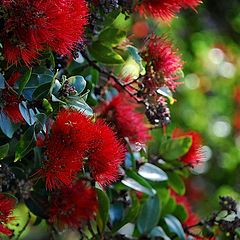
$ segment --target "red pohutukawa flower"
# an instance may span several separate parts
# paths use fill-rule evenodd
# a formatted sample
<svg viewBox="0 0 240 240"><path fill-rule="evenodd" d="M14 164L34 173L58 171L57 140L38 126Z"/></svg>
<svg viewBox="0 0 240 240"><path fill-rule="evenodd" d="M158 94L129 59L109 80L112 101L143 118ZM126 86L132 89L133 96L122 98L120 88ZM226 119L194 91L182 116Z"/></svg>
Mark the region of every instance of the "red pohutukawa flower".
<svg viewBox="0 0 240 240"><path fill-rule="evenodd" d="M188 152L182 157L181 156L181 161L187 164L194 166L203 161L204 159L204 153L202 149L202 139L199 133L193 131L185 132L184 132L180 129L175 129L172 134L173 139L174 138L189 137L192 139L192 143L190 148Z"/></svg>
<svg viewBox="0 0 240 240"><path fill-rule="evenodd" d="M151 35L146 45L145 51L143 53L143 57L147 64L147 73L145 77L143 82L146 87L153 90L157 90L159 87L166 86L170 88L171 90L175 90L179 82L175 81L178 80L181 76L180 72L183 66L183 63L177 49L175 49L170 41L164 36Z"/></svg>
<svg viewBox="0 0 240 240"><path fill-rule="evenodd" d="M186 196L181 196L176 194L175 192L171 191L171 195L175 198L177 204L183 206L187 214L187 216L183 223L186 226L191 226L197 224L199 222L199 218L192 210L192 209L191 205Z"/></svg>
<svg viewBox="0 0 240 240"><path fill-rule="evenodd" d="M12 235L12 231L5 225L8 223L12 220L15 218L12 215L11 217L13 209L16 203L15 199L13 198L8 197L7 195L1 194L0 195L0 233L4 234L5 235L11 236Z"/></svg>
<svg viewBox="0 0 240 240"><path fill-rule="evenodd" d="M79 112L69 110L62 110L58 115L55 122L53 123L51 133L45 140L46 144L46 149L45 153L46 159L43 163L43 167L38 171L38 175L42 176L46 178L46 187L51 190L54 188L59 188L63 185L67 185L71 184L77 173L79 172L83 165L83 159L85 156L86 149L88 148L88 144L93 136L92 132L93 127L91 122L89 118Z"/></svg>
<svg viewBox="0 0 240 240"><path fill-rule="evenodd" d="M80 112L71 110L61 110L58 115L55 122L53 123L50 135L46 139L46 149L45 154L46 158L43 162L43 166L37 173L38 176L46 177L46 187L51 190L55 188L60 188L65 185L70 185L76 177L76 175L85 165L89 165L93 176L96 180L103 184L109 183L117 178L117 172L119 165L123 159L124 151L122 146L115 137L111 129L103 122L94 124L89 118ZM84 163L83 159L86 159L86 163Z"/></svg>
<svg viewBox="0 0 240 240"><path fill-rule="evenodd" d="M126 94L120 93L109 102L105 104L105 103L101 105L98 109L101 117L107 120L117 132L119 136L123 138L126 137L128 138L130 142L134 143L138 142L144 145L150 138L148 131L148 129L144 123L144 116L136 111L136 108L140 106L127 98Z"/></svg>
<svg viewBox="0 0 240 240"><path fill-rule="evenodd" d="M95 130L96 138L92 144L92 149L89 155L88 162L92 176L98 182L103 186L105 186L116 180L119 176L119 165L123 162L125 154L125 149L121 143L117 139L114 133L102 120L98 120L95 124Z"/></svg>
<svg viewBox="0 0 240 240"><path fill-rule="evenodd" d="M171 20L174 15L180 12L181 8L190 8L194 9L202 2L199 0L142 0L140 4L136 6L136 10L142 15L151 16L155 18L160 18L163 20Z"/></svg>
<svg viewBox="0 0 240 240"><path fill-rule="evenodd" d="M39 51L49 48L57 53L65 55L69 53L74 48L74 44L82 39L84 28L87 22L88 9L85 0L41 0L37 1L27 0L5 0L1 2L0 6L3 12L4 19L4 26L2 31L0 34L2 40L4 55L9 63L15 63L22 59L27 66L35 58L39 55Z"/></svg>
<svg viewBox="0 0 240 240"><path fill-rule="evenodd" d="M48 212L50 222L55 224L62 229L63 228L71 228L76 229L80 228L83 223L90 220L94 218L94 215L97 209L97 199L95 190L89 186L84 182L79 180L71 186L62 189L55 192L51 195L50 206Z"/></svg>

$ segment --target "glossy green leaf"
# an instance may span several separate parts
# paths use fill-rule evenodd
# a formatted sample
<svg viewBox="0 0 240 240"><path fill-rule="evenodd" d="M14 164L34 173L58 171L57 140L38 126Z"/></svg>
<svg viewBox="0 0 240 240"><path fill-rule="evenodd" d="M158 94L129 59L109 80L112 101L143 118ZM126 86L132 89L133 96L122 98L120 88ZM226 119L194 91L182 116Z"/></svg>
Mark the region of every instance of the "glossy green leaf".
<svg viewBox="0 0 240 240"><path fill-rule="evenodd" d="M67 79L67 80L70 84L70 85L74 86L76 90L78 93L79 94L83 92L86 86L86 80L81 76L73 76Z"/></svg>
<svg viewBox="0 0 240 240"><path fill-rule="evenodd" d="M152 187L145 179L140 176L135 172L130 170L126 170L126 174L128 177L123 180L122 181L123 184L131 188L136 190L147 194L151 196L155 194L156 194L156 192Z"/></svg>
<svg viewBox="0 0 240 240"><path fill-rule="evenodd" d="M32 150L35 145L35 139L36 141L35 132L34 126L32 126L28 128L22 136L21 136L16 148L15 159L15 161L17 161L21 159L25 156Z"/></svg>
<svg viewBox="0 0 240 240"><path fill-rule="evenodd" d="M122 30L115 28L111 26L106 28L100 33L98 40L101 41L104 45L108 45L115 46L121 43L126 37L126 32Z"/></svg>
<svg viewBox="0 0 240 240"><path fill-rule="evenodd" d="M33 125L35 122L35 117L34 119L35 114L33 110L34 109L32 109L28 107L26 101L25 103L24 101L20 103L19 106L19 110L21 114L24 119L28 124L29 125Z"/></svg>
<svg viewBox="0 0 240 240"><path fill-rule="evenodd" d="M165 160L175 160L186 154L189 150L192 144L192 139L189 137L181 137L183 138L172 139L168 139L166 140L161 144L159 152L160 154L164 159Z"/></svg>
<svg viewBox="0 0 240 240"><path fill-rule="evenodd" d="M177 194L182 195L184 195L186 188L185 190L185 185L183 180L182 179L177 173L173 172L169 173L168 174L168 179L169 177L168 181L169 185L175 190Z"/></svg>
<svg viewBox="0 0 240 240"><path fill-rule="evenodd" d="M96 189L98 198L98 204L99 204L97 216L97 221L98 227L101 233L104 231L109 217L110 202L108 198L107 194L100 189Z"/></svg>
<svg viewBox="0 0 240 240"><path fill-rule="evenodd" d="M127 49L130 54L134 60L139 66L140 70L140 74L143 74L141 75L145 74L145 69L142 64L142 60L141 56L140 56L137 48L133 46L129 45L128 47L127 45Z"/></svg>
<svg viewBox="0 0 240 240"><path fill-rule="evenodd" d="M0 160L5 158L7 156L9 149L9 144L7 144L9 143L5 144L1 146L0 147Z"/></svg>
<svg viewBox="0 0 240 240"><path fill-rule="evenodd" d="M149 163L145 163L139 168L138 173L138 174L147 179L153 181L161 182L162 181L166 181L168 178L167 174L161 169L158 167L154 165Z"/></svg>
<svg viewBox="0 0 240 240"><path fill-rule="evenodd" d="M91 116L93 115L93 111L91 107L89 106L88 105L84 100L79 97L74 98L72 97L67 99L66 98L66 102L68 106L76 109L77 110L82 112L86 115Z"/></svg>
<svg viewBox="0 0 240 240"><path fill-rule="evenodd" d="M173 214L175 216L182 222L184 222L187 218L188 216L186 210L183 205L177 205Z"/></svg>
<svg viewBox="0 0 240 240"><path fill-rule="evenodd" d="M168 215L164 217L164 219L170 231L170 232L174 233L178 236L180 240L184 240L186 239L184 231L182 226L180 222L177 218L172 215Z"/></svg>
<svg viewBox="0 0 240 240"><path fill-rule="evenodd" d="M150 232L158 223L160 218L160 210L161 212L160 205L160 200L158 195L154 195L156 196L149 197L143 206L141 212L137 221L137 225L138 229L141 234L146 234Z"/></svg>
<svg viewBox="0 0 240 240"><path fill-rule="evenodd" d="M0 72L0 89L4 89L5 87L5 81L4 77Z"/></svg>
<svg viewBox="0 0 240 240"><path fill-rule="evenodd" d="M122 227L128 223L129 223L135 220L137 217L140 210L140 204L136 196L133 196L132 199L132 203L126 214L126 215L123 219L122 221L121 221L117 224L113 226L112 232L114 233L116 232Z"/></svg>
<svg viewBox="0 0 240 240"><path fill-rule="evenodd" d="M102 63L107 64L113 65L114 64L122 64L124 61L122 57L116 52L113 49L98 42L94 42L88 49L92 57L96 60Z"/></svg>
<svg viewBox="0 0 240 240"><path fill-rule="evenodd" d="M2 131L8 138L12 138L12 137L14 133L14 127L11 121L7 115L3 112L0 112L0 127Z"/></svg>
<svg viewBox="0 0 240 240"><path fill-rule="evenodd" d="M149 235L151 237L160 237L164 240L171 240L167 235L163 229L162 227L158 226L157 226L153 228Z"/></svg>
<svg viewBox="0 0 240 240"><path fill-rule="evenodd" d="M19 94L21 94L23 90L29 81L31 77L32 72L32 68L29 69L29 71L28 69L24 75L20 77L19 84Z"/></svg>
<svg viewBox="0 0 240 240"><path fill-rule="evenodd" d="M33 95L32 94L33 99L37 100L45 98L49 95L50 87L51 87L51 83L49 82L44 84L43 84L39 86L34 90Z"/></svg>

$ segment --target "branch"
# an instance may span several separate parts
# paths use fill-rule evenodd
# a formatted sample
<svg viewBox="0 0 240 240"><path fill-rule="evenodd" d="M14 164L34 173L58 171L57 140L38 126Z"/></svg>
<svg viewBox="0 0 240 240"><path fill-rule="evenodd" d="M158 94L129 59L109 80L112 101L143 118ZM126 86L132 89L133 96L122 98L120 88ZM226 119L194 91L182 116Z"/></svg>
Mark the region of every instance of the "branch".
<svg viewBox="0 0 240 240"><path fill-rule="evenodd" d="M106 76L113 79L115 83L119 86L126 92L134 99L139 103L143 103L143 101L138 99L135 95L135 94L130 91L126 88L125 89L125 84L124 84L113 74L102 68L98 65L97 66L96 62L92 61L86 53L85 51L80 51L81 54L88 63L97 70L98 70L99 73L101 73Z"/></svg>

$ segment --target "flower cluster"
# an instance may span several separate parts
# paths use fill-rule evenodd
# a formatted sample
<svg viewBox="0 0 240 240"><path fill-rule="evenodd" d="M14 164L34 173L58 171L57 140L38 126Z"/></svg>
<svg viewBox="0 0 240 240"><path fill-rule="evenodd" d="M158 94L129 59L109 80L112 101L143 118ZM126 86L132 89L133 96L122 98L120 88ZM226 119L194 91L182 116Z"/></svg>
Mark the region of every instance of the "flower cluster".
<svg viewBox="0 0 240 240"><path fill-rule="evenodd" d="M85 0L55 0L51 1L47 0L34 1L28 0L5 0L0 3L3 25L0 35L2 40L4 56L9 63L17 63L20 59L27 65L40 54L38 52L49 48L57 53L65 55L69 53L74 47L75 43L82 39L84 28L87 22L88 9Z"/></svg>
<svg viewBox="0 0 240 240"><path fill-rule="evenodd" d="M79 171L81 171L82 167L88 166L93 177L97 181L101 184L105 185L115 180L118 176L118 167L124 159L124 149L121 143L116 139L115 135L109 127L104 122L100 121L94 123L87 117L83 114L79 112L71 110L63 110L58 113L56 120L52 126L50 135L45 140L46 147L45 154L46 158L43 162L42 168L38 171L38 175L46 178L46 185L48 189L60 188L64 185L70 185L73 181Z"/></svg>
<svg viewBox="0 0 240 240"><path fill-rule="evenodd" d="M8 223L12 220L15 218L11 216L12 214L13 209L16 203L15 199L13 198L8 197L7 195L1 194L0 195L0 233L10 236L12 235L12 231L5 225Z"/></svg>
<svg viewBox="0 0 240 240"><path fill-rule="evenodd" d="M155 18L160 18L163 20L171 20L172 17L179 12L183 8L190 8L195 9L201 2L201 0L160 0L162 1L154 0L142 0L140 4L136 6L136 10L141 14L147 16L151 16Z"/></svg>
<svg viewBox="0 0 240 240"><path fill-rule="evenodd" d="M144 144L149 140L150 136L148 132L148 129L144 123L144 116L136 111L136 108L139 106L128 98L126 94L121 93L116 96L108 103L103 103L98 109L101 117L107 120L117 132L119 137L120 136L123 138L127 137L132 144L138 142Z"/></svg>
<svg viewBox="0 0 240 240"><path fill-rule="evenodd" d="M144 87L152 92L163 86L167 86L170 89L174 91L179 83L180 82L175 82L181 77L180 73L183 65L183 63L177 49L174 49L171 42L164 36L151 35L148 41L147 41L145 50L143 53L143 58L147 63L147 70L146 68L147 73L143 81Z"/></svg>
<svg viewBox="0 0 240 240"><path fill-rule="evenodd" d="M56 224L60 229L67 227L73 228L77 228L81 227L84 222L92 219L97 209L97 201L96 192L83 181L79 180L72 185L55 192L51 195L49 210L48 208L49 221Z"/></svg>

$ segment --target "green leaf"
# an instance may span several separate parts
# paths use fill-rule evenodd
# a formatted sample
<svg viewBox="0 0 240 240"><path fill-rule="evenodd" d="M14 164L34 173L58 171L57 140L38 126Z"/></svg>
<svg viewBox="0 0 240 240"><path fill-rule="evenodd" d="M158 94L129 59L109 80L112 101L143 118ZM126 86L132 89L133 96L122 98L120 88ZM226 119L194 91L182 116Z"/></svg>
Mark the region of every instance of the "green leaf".
<svg viewBox="0 0 240 240"><path fill-rule="evenodd" d="M37 100L46 98L49 94L50 89L51 85L51 83L49 82L44 84L43 84L39 86L34 90L33 95L32 94L33 99Z"/></svg>
<svg viewBox="0 0 240 240"><path fill-rule="evenodd" d="M160 210L161 212L160 205L160 201L158 195L154 195L156 196L149 197L149 198L144 204L138 219L137 222L137 226L140 233L143 234L149 233L158 223L160 218Z"/></svg>
<svg viewBox="0 0 240 240"><path fill-rule="evenodd" d="M34 109L28 108L28 107L26 102L22 101L23 102L19 104L19 110L21 114L24 119L28 124L29 125L33 125L35 121L34 117L35 115L34 111L32 110Z"/></svg>
<svg viewBox="0 0 240 240"><path fill-rule="evenodd" d="M140 167L138 171L138 174L147 179L152 181L156 181L158 182L162 181L166 181L168 178L167 174L161 169L158 167L154 165L149 163L146 163Z"/></svg>
<svg viewBox="0 0 240 240"><path fill-rule="evenodd" d="M3 112L0 112L0 127L2 131L8 138L12 138L12 137L14 133L14 127L11 121L7 115Z"/></svg>
<svg viewBox="0 0 240 240"><path fill-rule="evenodd" d="M170 232L174 233L178 236L180 240L184 240L186 239L184 231L180 222L177 218L171 215L168 215L164 217L164 219L170 231Z"/></svg>
<svg viewBox="0 0 240 240"><path fill-rule="evenodd" d="M145 69L142 64L142 59L140 55L139 54L138 49L133 46L129 45L128 47L127 45L127 49L130 54L134 60L139 66L140 70L140 74L143 74L141 75L145 74Z"/></svg>
<svg viewBox="0 0 240 240"><path fill-rule="evenodd" d="M168 87L162 87L158 89L157 92L157 93L162 95L163 96L168 98L170 102L170 104L173 104L174 103L174 99L171 91Z"/></svg>
<svg viewBox="0 0 240 240"><path fill-rule="evenodd" d="M188 216L186 210L183 205L177 205L173 214L175 216L182 222L184 222L187 218Z"/></svg>
<svg viewBox="0 0 240 240"><path fill-rule="evenodd" d="M68 106L76 109L77 110L82 112L86 115L91 116L93 115L93 111L91 107L89 106L88 105L84 100L79 97L73 98L75 97L71 97L71 98L66 99L66 102Z"/></svg>
<svg viewBox="0 0 240 240"><path fill-rule="evenodd" d="M163 216L167 214L171 214L175 211L176 207L176 203L174 199L171 197L170 197L167 202L168 203L165 203L163 207L162 214Z"/></svg>
<svg viewBox="0 0 240 240"><path fill-rule="evenodd" d="M98 40L104 44L105 45L115 46L121 43L126 37L126 32L122 30L115 28L111 26L106 28L100 33Z"/></svg>
<svg viewBox="0 0 240 240"><path fill-rule="evenodd" d="M15 162L21 159L32 150L35 145L35 131L34 126L32 126L28 128L22 136L21 136L16 148L15 158Z"/></svg>
<svg viewBox="0 0 240 240"><path fill-rule="evenodd" d="M128 210L126 215L123 220L118 223L114 226L113 227L112 232L114 233L116 232L122 227L128 223L133 221L134 220L135 220L138 215L140 208L140 204L136 196L133 196L132 198L132 202L131 206Z"/></svg>
<svg viewBox="0 0 240 240"><path fill-rule="evenodd" d="M67 79L67 80L70 84L70 85L74 86L76 90L79 93L77 94L81 94L84 90L86 86L86 80L81 76L73 76Z"/></svg>
<svg viewBox="0 0 240 240"><path fill-rule="evenodd" d="M180 137L182 138L172 139L168 139L164 141L161 145L160 150L160 154L164 159L165 160L175 160L186 154L189 150L192 144L192 139L189 137Z"/></svg>
<svg viewBox="0 0 240 240"><path fill-rule="evenodd" d="M162 227L158 226L157 226L153 228L149 235L151 237L160 237L164 239L165 240L171 240L167 235L163 229Z"/></svg>
<svg viewBox="0 0 240 240"><path fill-rule="evenodd" d="M124 61L122 57L110 47L106 46L99 42L94 42L88 49L92 57L96 60L102 63L107 64L112 64L110 65L116 64L120 64L124 63Z"/></svg>
<svg viewBox="0 0 240 240"><path fill-rule="evenodd" d="M176 193L180 195L184 195L186 188L185 190L185 185L183 180L182 179L178 174L174 173L168 173L168 179L169 177L168 181L169 185L174 189Z"/></svg>
<svg viewBox="0 0 240 240"><path fill-rule="evenodd" d="M4 89L5 87L5 80L2 74L0 72L0 89Z"/></svg>
<svg viewBox="0 0 240 240"><path fill-rule="evenodd" d="M98 227L101 233L104 232L108 219L109 215L110 202L108 197L107 194L100 189L96 189L98 198L98 204L99 204L97 216L97 221Z"/></svg>
<svg viewBox="0 0 240 240"><path fill-rule="evenodd" d="M32 68L30 68L21 78L20 76L19 85L19 94L21 94L23 90L29 81L31 77L32 72Z"/></svg>
<svg viewBox="0 0 240 240"><path fill-rule="evenodd" d="M157 193L156 192L148 182L143 178L133 171L129 170L126 170L126 175L129 177L122 180L122 182L123 184L133 189L147 194L151 196L152 196Z"/></svg>
<svg viewBox="0 0 240 240"><path fill-rule="evenodd" d="M0 160L5 158L7 156L9 149L9 144L7 144L9 143L5 144L1 146L0 147Z"/></svg>

